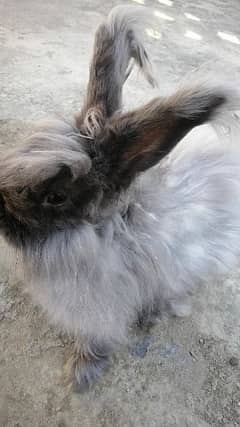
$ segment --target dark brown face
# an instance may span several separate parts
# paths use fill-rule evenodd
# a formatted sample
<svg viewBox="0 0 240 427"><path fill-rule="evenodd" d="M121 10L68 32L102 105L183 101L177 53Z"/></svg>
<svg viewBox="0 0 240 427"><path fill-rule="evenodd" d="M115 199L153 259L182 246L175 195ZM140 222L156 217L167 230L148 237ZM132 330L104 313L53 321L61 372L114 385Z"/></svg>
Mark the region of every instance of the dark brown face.
<svg viewBox="0 0 240 427"><path fill-rule="evenodd" d="M41 220L44 220L44 225L51 216L51 212L57 219L63 218L67 213L69 216L74 207L79 208L85 206L88 199L91 199L93 187L89 181L90 175L75 179L74 178L68 166L62 166L57 175L44 181L34 186L29 183L29 185L22 186L9 189L4 189L1 193L5 208L10 214L18 218L21 222L32 226L41 227Z"/></svg>
<svg viewBox="0 0 240 427"><path fill-rule="evenodd" d="M92 167L92 162L81 138L76 135L74 137L57 134L46 133L35 135L23 146L3 155L0 159L0 231L15 244L23 244L26 239L40 239L44 238L54 231L76 226L84 219L91 220L89 214L91 205L96 206L101 190L101 184Z"/></svg>
<svg viewBox="0 0 240 427"><path fill-rule="evenodd" d="M77 180L69 185L70 180L66 180L66 184L59 185L55 182L49 182L34 188L29 187L13 189L9 191L3 191L0 196L0 227L3 233L14 243L21 243L27 238L45 238L52 232L63 229L67 227L73 227L81 223L82 219L91 220L88 214L88 207L97 197L99 190L97 184L90 183L87 178L82 180ZM66 177L70 179L70 170L62 170L60 173L62 178Z"/></svg>

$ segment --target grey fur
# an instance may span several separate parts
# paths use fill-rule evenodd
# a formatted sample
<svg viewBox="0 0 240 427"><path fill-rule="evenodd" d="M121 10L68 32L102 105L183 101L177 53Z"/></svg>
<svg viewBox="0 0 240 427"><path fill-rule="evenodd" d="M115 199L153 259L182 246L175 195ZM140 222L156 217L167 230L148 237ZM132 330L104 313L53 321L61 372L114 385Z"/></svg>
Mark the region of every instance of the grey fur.
<svg viewBox="0 0 240 427"><path fill-rule="evenodd" d="M126 338L128 326L134 321L137 313L145 306L154 306L154 301L159 299L165 304L186 296L198 286L214 279L220 278L238 263L240 254L240 152L221 145L216 137L206 138L206 134L201 134L201 127L189 142L181 152L181 143L166 161L142 175L130 188L120 206L115 201L115 208L111 207L109 215L104 211L104 218L99 218L101 234L98 229L99 224L86 223L73 230L65 230L50 237L42 249L40 262L37 252L27 251L25 261L34 277L34 296L48 312L54 321L76 336L98 337L99 341L122 342ZM125 221L122 215L129 208L129 220Z"/></svg>
<svg viewBox="0 0 240 427"><path fill-rule="evenodd" d="M20 145L17 150L18 155L16 156L16 149L10 150L2 154L1 160L2 168L0 172L1 189L8 188L9 181L16 182L21 186L28 184L30 180L42 181L56 174L63 163L71 168L73 175L85 174L91 169L91 161L78 142L76 130L72 125L60 120L50 121L40 124L39 128L34 135L27 139L24 144Z"/></svg>
<svg viewBox="0 0 240 427"><path fill-rule="evenodd" d="M39 241L27 240L23 248L16 245L25 280L30 286L33 297L47 312L53 321L77 339L77 346L71 367L80 388L90 384L107 365L108 353L118 345L126 341L129 327L137 318L140 313L170 306L181 313L181 302L198 287L209 281L219 279L238 264L240 253L240 152L238 147L221 140L210 125L197 128L172 150L159 164L159 156L163 136L171 134L171 144L176 130L180 136L195 126L211 118L217 127L222 114L231 109L231 98L225 88L218 90L197 86L180 92L165 100L156 100L144 108L121 117L110 117L119 107L120 94L112 109L108 124L104 123L101 138L97 139L93 150L78 132L90 107L95 109L94 98L89 97L93 105L88 103L74 125L63 122L49 123L24 146L2 156L0 163L0 186L7 208L13 205L19 214L20 225L28 211L24 210L26 200L14 190L20 185L28 185L36 191L36 186L57 173L63 164L69 166L74 180L87 176L91 177L91 170L96 168L94 179L100 187L97 197L86 205L86 210L69 225L67 217L64 223ZM142 156L152 150L156 155L156 166L139 175L134 175L130 185L106 194L107 181L100 185L105 173L97 168L106 166L102 157L95 158L108 139L103 139L109 123L110 129L114 134L126 124L125 134L129 137L129 144L134 144L140 137ZM110 15L107 26L114 32L120 29L119 38L129 27L128 17L119 9ZM123 70L117 65L116 87L121 89L129 60L128 55ZM154 131L154 145L148 140L149 129ZM138 132L132 139L129 130L133 128ZM225 99L230 101L223 105L214 101ZM81 367L77 364L81 357L85 364ZM94 129L93 134L96 128L94 121L90 121ZM100 355L97 349L105 349ZM120 39L116 45L123 46ZM117 128L118 118L122 124ZM32 224L29 216L27 223Z"/></svg>

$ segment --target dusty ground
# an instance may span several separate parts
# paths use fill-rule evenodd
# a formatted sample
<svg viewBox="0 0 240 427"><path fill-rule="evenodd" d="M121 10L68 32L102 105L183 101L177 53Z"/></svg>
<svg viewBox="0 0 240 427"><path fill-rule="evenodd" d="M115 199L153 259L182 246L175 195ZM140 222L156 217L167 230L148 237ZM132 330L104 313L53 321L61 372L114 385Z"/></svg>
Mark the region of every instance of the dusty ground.
<svg viewBox="0 0 240 427"><path fill-rule="evenodd" d="M147 427L191 427L224 426L231 427L240 425L240 368L238 362L240 358L240 272L235 272L222 283L208 284L203 294L196 296L192 317L182 320L164 317L151 332L133 332L129 346L116 356L111 370L92 391L84 395L66 395L61 383L61 370L65 351L68 346L66 338L50 325L47 319L22 292L22 288L2 265L0 278L0 426L19 427L80 427ZM94 31L98 23L116 2L96 0L42 0L38 2L31 0L0 0L0 63L0 144L12 144L29 131L35 119L62 114L67 117L80 105L84 91ZM154 61L161 90L172 84L189 72L203 66L209 69L225 71L231 80L240 77L240 4L238 0L186 0L145 0L146 5L162 13L159 17L159 32L152 33L149 44ZM135 105L155 95L135 73L126 87L125 96L127 105ZM218 31L236 36L228 40L223 40L218 36ZM184 13L190 13L195 16L195 20L190 19ZM6 251L2 246L1 255ZM135 3L145 3L139 0Z"/></svg>

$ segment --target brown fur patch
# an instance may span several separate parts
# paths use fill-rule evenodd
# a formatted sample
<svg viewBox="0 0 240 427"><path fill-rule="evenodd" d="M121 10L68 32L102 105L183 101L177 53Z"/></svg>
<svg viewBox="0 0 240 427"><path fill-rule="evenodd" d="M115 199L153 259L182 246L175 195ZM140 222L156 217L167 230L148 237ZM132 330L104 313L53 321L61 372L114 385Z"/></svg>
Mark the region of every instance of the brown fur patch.
<svg viewBox="0 0 240 427"><path fill-rule="evenodd" d="M166 136L168 132L168 129L163 129L159 127L155 127L146 131L146 133L140 136L134 141L134 145L131 146L126 152L123 157L123 160L131 160L140 155L142 155L147 154L152 152L159 147L161 147L161 141L164 141Z"/></svg>

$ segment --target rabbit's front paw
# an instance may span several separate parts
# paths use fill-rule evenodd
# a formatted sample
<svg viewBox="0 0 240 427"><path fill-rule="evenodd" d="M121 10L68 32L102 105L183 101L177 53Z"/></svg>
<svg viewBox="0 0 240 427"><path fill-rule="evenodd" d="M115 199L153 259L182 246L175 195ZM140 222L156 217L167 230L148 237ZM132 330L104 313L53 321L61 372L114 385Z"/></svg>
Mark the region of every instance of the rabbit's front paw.
<svg viewBox="0 0 240 427"><path fill-rule="evenodd" d="M161 319L161 312L160 308L157 304L155 307L151 307L150 309L144 309L140 312L138 313L137 322L137 326L141 329L145 329L149 330L150 329L159 323Z"/></svg>
<svg viewBox="0 0 240 427"><path fill-rule="evenodd" d="M99 346L93 346L86 351L78 347L73 348L67 358L66 362L64 366L64 382L67 387L68 391L72 391L77 393L81 393L88 390L102 375L106 371L109 366L109 352L103 344L103 346L97 345Z"/></svg>

